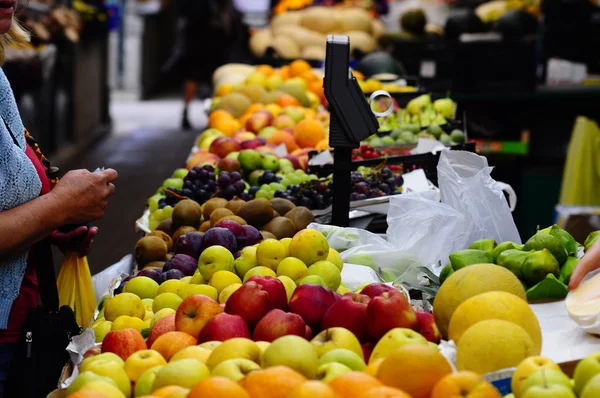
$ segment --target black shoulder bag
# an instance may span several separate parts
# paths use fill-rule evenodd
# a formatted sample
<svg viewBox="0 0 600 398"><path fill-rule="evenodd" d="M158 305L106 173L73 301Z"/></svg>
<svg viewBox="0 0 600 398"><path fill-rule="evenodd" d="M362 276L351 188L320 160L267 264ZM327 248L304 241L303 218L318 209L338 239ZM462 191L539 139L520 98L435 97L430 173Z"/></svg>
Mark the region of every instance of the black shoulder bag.
<svg viewBox="0 0 600 398"><path fill-rule="evenodd" d="M77 323L72 309L68 306L59 307L58 291L51 248L48 238L31 247L36 263L36 272L41 302L38 307L29 311L18 342L15 346L14 353L3 397L36 398L43 398L56 388L63 368L70 358L66 349L73 336L80 334L81 329ZM5 121L5 124L17 147L18 142Z"/></svg>

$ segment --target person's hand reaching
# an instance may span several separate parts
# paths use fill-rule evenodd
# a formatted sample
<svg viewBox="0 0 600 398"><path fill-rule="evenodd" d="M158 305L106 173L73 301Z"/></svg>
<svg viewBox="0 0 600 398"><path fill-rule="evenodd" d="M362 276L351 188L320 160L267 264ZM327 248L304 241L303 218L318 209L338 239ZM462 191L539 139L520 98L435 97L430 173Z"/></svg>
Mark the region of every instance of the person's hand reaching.
<svg viewBox="0 0 600 398"><path fill-rule="evenodd" d="M67 251L76 252L80 258L86 256L91 252L91 247L94 238L97 234L99 228L93 227L81 226L69 232L60 232L59 230L55 230L52 234L51 240L53 244L59 248L64 255Z"/></svg>
<svg viewBox="0 0 600 398"><path fill-rule="evenodd" d="M585 276L589 273L595 270L600 268L600 241L598 241L585 253L584 257L580 260L575 269L570 279L569 286L569 290L573 290L577 288L581 283Z"/></svg>

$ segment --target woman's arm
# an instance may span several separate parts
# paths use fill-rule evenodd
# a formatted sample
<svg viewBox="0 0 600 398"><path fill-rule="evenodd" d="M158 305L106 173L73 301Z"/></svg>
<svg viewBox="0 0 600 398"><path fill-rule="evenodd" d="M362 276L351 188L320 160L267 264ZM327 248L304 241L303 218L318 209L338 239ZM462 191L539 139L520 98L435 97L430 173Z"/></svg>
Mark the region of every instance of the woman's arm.
<svg viewBox="0 0 600 398"><path fill-rule="evenodd" d="M570 279L569 285L569 289L572 290L578 287L586 275L591 272L599 268L600 268L600 241L597 241L589 250L579 262Z"/></svg>
<svg viewBox="0 0 600 398"><path fill-rule="evenodd" d="M29 247L49 235L60 226L67 224L75 224L95 221L103 216L108 197L114 193L115 189L111 182L117 179L116 171L110 169L95 173L91 173L86 170L77 170L67 173L50 193L35 199L22 205L0 213L0 258L13 255Z"/></svg>

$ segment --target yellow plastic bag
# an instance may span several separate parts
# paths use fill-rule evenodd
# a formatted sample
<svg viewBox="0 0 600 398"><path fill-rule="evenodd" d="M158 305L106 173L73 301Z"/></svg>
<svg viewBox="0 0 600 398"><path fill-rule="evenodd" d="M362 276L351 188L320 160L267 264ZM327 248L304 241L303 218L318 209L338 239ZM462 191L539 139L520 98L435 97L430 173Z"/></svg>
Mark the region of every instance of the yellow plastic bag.
<svg viewBox="0 0 600 398"><path fill-rule="evenodd" d="M57 284L59 296L59 306L69 305L74 311L79 326L86 327L90 324L94 314L96 306L96 299L88 263L87 257L79 258L76 252L67 252L64 258L57 280Z"/></svg>
<svg viewBox="0 0 600 398"><path fill-rule="evenodd" d="M582 116L577 118L572 134L564 170L560 199L560 204L567 205L576 205L595 206L600 205L600 129L597 123Z"/></svg>

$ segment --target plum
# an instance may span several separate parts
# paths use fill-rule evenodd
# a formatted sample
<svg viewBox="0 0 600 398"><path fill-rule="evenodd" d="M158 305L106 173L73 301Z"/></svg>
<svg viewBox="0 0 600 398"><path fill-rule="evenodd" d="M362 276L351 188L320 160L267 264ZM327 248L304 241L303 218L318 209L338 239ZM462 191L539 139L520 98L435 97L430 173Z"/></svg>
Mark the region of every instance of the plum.
<svg viewBox="0 0 600 398"><path fill-rule="evenodd" d="M246 240L244 246L253 246L253 245L261 242L263 238L262 239L262 235L259 230L254 227L250 225L244 225L243 227L246 232Z"/></svg>
<svg viewBox="0 0 600 398"><path fill-rule="evenodd" d="M236 239L238 249L242 248L246 246L247 234L245 229L238 223L232 220L225 220L218 223L215 227L225 228L231 231L234 235Z"/></svg>
<svg viewBox="0 0 600 398"><path fill-rule="evenodd" d="M135 275L138 276L145 276L150 278L157 282L160 285L163 281L162 273L160 270L156 269L142 269Z"/></svg>
<svg viewBox="0 0 600 398"><path fill-rule="evenodd" d="M201 247L202 251L208 247L217 245L222 246L228 249L233 255L237 250L237 241L235 236L229 229L225 228L217 227L213 227L206 231L203 237Z"/></svg>
<svg viewBox="0 0 600 398"><path fill-rule="evenodd" d="M184 277L185 275L180 271L176 269L170 269L170 270L163 273L162 275L165 281L168 280L172 279L176 279L178 280Z"/></svg>
<svg viewBox="0 0 600 398"><path fill-rule="evenodd" d="M197 260L201 253L201 245L203 237L203 234L199 232L188 232L177 239L174 246L174 254L184 254L192 257Z"/></svg>
<svg viewBox="0 0 600 398"><path fill-rule="evenodd" d="M195 272L198 268L198 264L197 260L190 256L185 254L177 254L167 261L163 267L163 273L172 270L177 270L181 272L185 276L193 276Z"/></svg>
<svg viewBox="0 0 600 398"><path fill-rule="evenodd" d="M114 291L113 295L116 295L121 293L127 282L133 278L133 276L131 275L129 276L128 276L121 281L118 287L114 289Z"/></svg>

